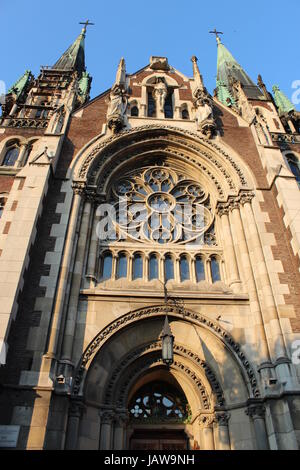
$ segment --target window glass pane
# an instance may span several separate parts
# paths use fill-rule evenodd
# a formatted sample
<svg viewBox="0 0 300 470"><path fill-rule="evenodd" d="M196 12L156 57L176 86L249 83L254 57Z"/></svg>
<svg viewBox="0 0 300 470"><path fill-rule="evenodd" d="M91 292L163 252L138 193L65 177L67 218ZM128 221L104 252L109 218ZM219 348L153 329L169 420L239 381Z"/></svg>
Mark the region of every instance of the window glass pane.
<svg viewBox="0 0 300 470"><path fill-rule="evenodd" d="M217 259L216 258L212 258L211 261L211 269L212 281L215 282L219 281L221 280L220 271L219 263Z"/></svg>
<svg viewBox="0 0 300 470"><path fill-rule="evenodd" d="M197 282L201 282L201 281L205 280L205 270L204 263L201 258L198 257L196 260L196 265L195 263L196 271L196 278Z"/></svg>
<svg viewBox="0 0 300 470"><path fill-rule="evenodd" d="M149 91L148 94L148 117L155 117L156 115L156 110L155 101L154 99L151 91Z"/></svg>
<svg viewBox="0 0 300 470"><path fill-rule="evenodd" d="M117 276L116 274L117 279L122 278L126 278L127 276L127 258L125 254L121 254L118 259L117 266Z"/></svg>
<svg viewBox="0 0 300 470"><path fill-rule="evenodd" d="M110 253L106 253L103 259L102 272L102 279L110 279L112 274L112 256Z"/></svg>
<svg viewBox="0 0 300 470"><path fill-rule="evenodd" d="M137 106L134 106L131 110L131 116L136 116L136 118L139 114L139 111Z"/></svg>
<svg viewBox="0 0 300 470"><path fill-rule="evenodd" d="M181 282L183 282L190 279L189 266L189 265L188 261L186 257L182 257L180 260L180 274Z"/></svg>
<svg viewBox="0 0 300 470"><path fill-rule="evenodd" d="M166 281L173 279L174 279L174 263L171 257L169 256L167 256L165 260L165 277Z"/></svg>
<svg viewBox="0 0 300 470"><path fill-rule="evenodd" d="M296 178L297 181L300 185L300 165L295 158L289 158L288 160L290 168L292 172Z"/></svg>
<svg viewBox="0 0 300 470"><path fill-rule="evenodd" d="M133 279L139 279L143 277L143 260L141 256L142 255L136 255L134 256L133 265Z"/></svg>
<svg viewBox="0 0 300 470"><path fill-rule="evenodd" d="M169 93L166 99L164 108L165 118L173 118L173 100L172 102L173 93Z"/></svg>
<svg viewBox="0 0 300 470"><path fill-rule="evenodd" d="M156 256L157 255L151 255L149 262L149 280L158 279L158 260Z"/></svg>
<svg viewBox="0 0 300 470"><path fill-rule="evenodd" d="M4 208L1 206L0 207L0 219L3 213Z"/></svg>
<svg viewBox="0 0 300 470"><path fill-rule="evenodd" d="M19 155L19 148L17 147L16 147L9 149L6 153L3 163L4 166L14 166L17 159Z"/></svg>
<svg viewBox="0 0 300 470"><path fill-rule="evenodd" d="M189 113L187 109L184 109L182 112L182 119L189 119Z"/></svg>

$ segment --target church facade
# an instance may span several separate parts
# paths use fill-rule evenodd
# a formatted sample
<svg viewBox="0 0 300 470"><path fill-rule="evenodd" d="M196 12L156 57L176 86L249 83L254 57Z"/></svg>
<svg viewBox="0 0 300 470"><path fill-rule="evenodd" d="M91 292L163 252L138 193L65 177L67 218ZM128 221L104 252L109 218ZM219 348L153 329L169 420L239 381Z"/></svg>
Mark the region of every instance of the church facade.
<svg viewBox="0 0 300 470"><path fill-rule="evenodd" d="M92 80L85 67L85 26L77 39L52 67L43 67L36 79L29 70L7 91L0 121L0 446L21 449L99 449L292 450L299 449L300 437L300 115L277 85L270 94L260 76L256 85L217 37L218 71L214 97L207 92L196 57L191 58L191 79L172 67L166 57L150 57L150 63L136 73L127 74L125 60L121 58L113 87L90 101L89 94Z"/></svg>

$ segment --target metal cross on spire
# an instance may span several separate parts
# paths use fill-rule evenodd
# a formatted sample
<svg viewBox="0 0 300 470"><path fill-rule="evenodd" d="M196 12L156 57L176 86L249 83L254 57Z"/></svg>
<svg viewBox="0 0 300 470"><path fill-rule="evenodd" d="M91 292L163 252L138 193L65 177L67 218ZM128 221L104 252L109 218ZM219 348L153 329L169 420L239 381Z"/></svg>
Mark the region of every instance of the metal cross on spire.
<svg viewBox="0 0 300 470"><path fill-rule="evenodd" d="M87 26L91 26L96 24L89 22L89 20L85 21L87 22L81 22L78 24L84 25L83 32L84 30L84 34L86 32L87 28Z"/></svg>
<svg viewBox="0 0 300 470"><path fill-rule="evenodd" d="M216 36L217 41L218 43L222 41L221 40L219 36L221 33L222 35L225 33L216 30L216 27L214 30L209 32L211 34L215 34Z"/></svg>

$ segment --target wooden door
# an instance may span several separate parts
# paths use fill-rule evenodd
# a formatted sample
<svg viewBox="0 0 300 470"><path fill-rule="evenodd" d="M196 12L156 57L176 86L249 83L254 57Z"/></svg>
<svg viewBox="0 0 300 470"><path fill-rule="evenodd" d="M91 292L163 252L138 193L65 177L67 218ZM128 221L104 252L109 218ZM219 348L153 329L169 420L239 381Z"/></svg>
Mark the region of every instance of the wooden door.
<svg viewBox="0 0 300 470"><path fill-rule="evenodd" d="M135 431L131 440L131 444L130 446L131 450L188 450L188 442L185 433L181 431L174 431L170 430L164 431L159 430L155 431L139 430L140 431Z"/></svg>

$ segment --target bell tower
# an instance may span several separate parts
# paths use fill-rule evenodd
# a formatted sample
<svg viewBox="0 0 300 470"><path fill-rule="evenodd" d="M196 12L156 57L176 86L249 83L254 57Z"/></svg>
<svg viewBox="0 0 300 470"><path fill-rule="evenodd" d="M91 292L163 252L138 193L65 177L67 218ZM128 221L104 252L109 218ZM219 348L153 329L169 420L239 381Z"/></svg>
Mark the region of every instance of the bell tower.
<svg viewBox="0 0 300 470"><path fill-rule="evenodd" d="M7 293L6 301L0 309L1 324L0 331L0 352L2 351L1 362L5 361L9 329L19 307L17 299L23 286L23 277L30 260L30 248L36 237L38 220L43 208L43 203L55 174L71 113L88 100L92 79L86 70L85 61L85 40L87 26L92 23L86 22L80 34L68 49L61 56L54 65L41 67L40 75L36 78L29 69L9 90L2 106L2 115L0 119L0 182L1 210L0 231L5 234L0 241L0 272L6 272L13 252L16 263L13 277L9 280L1 278L0 290ZM19 213L20 207L27 204L26 221L21 223L22 217ZM2 185L5 189L5 193L1 192ZM33 202L33 190L35 203Z"/></svg>

